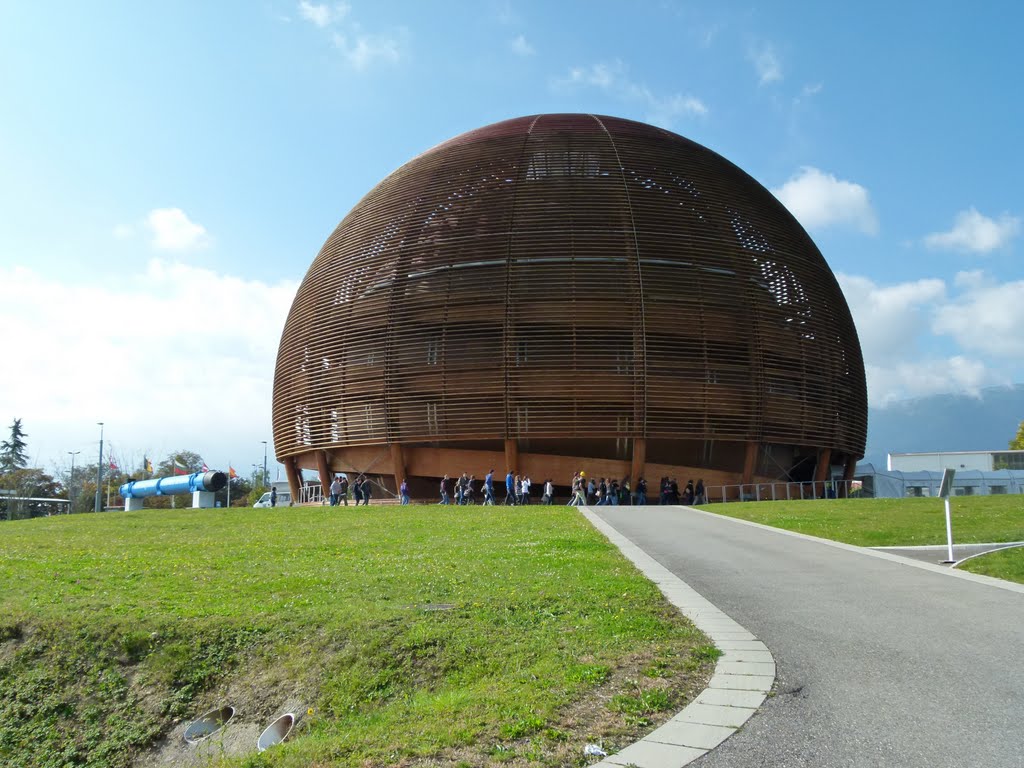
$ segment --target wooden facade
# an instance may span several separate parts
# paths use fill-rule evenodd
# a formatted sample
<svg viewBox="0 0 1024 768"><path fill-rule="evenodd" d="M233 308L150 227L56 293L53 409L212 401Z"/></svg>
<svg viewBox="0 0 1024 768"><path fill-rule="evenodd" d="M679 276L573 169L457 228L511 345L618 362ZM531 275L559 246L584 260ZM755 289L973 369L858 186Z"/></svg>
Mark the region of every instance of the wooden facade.
<svg viewBox="0 0 1024 768"><path fill-rule="evenodd" d="M538 115L509 120L460 135L411 160L369 191L329 237L301 284L282 334L274 381L273 426L277 457L289 467L432 478L447 474L515 469L565 485L578 468L597 474L703 477L705 482L812 478L864 455L867 409L863 360L850 312L832 272L806 232L768 190L723 157L672 132L628 120L590 115Z"/></svg>

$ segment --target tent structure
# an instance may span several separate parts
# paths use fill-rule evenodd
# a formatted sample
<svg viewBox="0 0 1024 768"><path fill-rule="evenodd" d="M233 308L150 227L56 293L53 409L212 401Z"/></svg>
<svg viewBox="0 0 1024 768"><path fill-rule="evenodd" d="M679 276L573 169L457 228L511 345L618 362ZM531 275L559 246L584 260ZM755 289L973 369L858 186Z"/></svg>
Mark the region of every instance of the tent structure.
<svg viewBox="0 0 1024 768"><path fill-rule="evenodd" d="M907 472L877 468L871 463L857 464L854 476L855 480L861 481L864 495L877 498L899 498L915 496L937 496L942 478L942 472L932 471L919 471ZM1024 493L1024 470L998 470L992 471L966 470L956 472L953 485L953 494L958 496L967 495L988 495Z"/></svg>

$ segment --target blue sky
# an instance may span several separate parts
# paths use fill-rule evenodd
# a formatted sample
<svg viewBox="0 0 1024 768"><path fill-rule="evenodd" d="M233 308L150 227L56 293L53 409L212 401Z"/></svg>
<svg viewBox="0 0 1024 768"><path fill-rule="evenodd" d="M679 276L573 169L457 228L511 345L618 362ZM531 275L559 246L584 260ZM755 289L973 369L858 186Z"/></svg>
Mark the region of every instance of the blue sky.
<svg viewBox="0 0 1024 768"><path fill-rule="evenodd" d="M363 194L401 164L442 140L490 122L535 112L595 112L657 123L712 148L771 188L807 227L844 286L863 340L872 405L938 392L960 392L1024 381L1024 262L1021 258L1024 108L1017 79L1024 66L1018 35L1024 12L1013 3L969 4L638 2L289 2L0 4L0 318L8 362L0 379L0 422L23 417L36 462L61 465L68 450L94 451L98 420L124 462L189 447L215 465L262 462L262 440L270 438L270 396L278 336L295 289L325 238Z"/></svg>

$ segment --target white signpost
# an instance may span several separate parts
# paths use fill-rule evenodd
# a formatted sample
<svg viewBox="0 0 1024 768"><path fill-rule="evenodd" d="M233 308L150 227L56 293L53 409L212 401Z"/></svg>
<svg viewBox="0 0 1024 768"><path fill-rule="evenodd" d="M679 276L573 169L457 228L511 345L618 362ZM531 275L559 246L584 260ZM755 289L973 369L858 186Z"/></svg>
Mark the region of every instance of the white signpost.
<svg viewBox="0 0 1024 768"><path fill-rule="evenodd" d="M949 497L952 491L952 486L955 473L955 469L949 468L944 469L939 495L944 500L945 508L945 515L947 534L947 553L948 559L942 562L948 564L954 563L953 552L953 543Z"/></svg>

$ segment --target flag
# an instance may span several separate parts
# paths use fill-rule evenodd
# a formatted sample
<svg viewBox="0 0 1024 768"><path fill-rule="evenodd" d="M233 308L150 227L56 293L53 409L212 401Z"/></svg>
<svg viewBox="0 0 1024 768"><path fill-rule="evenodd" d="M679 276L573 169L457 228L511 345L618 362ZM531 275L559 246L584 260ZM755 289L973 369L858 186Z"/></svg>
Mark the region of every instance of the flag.
<svg viewBox="0 0 1024 768"><path fill-rule="evenodd" d="M237 473L235 469L229 465L229 477L230 479L234 479L237 477Z"/></svg>
<svg viewBox="0 0 1024 768"><path fill-rule="evenodd" d="M109 469L112 471L118 471L118 467L115 461L111 458L109 461Z"/></svg>
<svg viewBox="0 0 1024 768"><path fill-rule="evenodd" d="M143 467L145 472L152 474L154 470L152 462L148 458L144 456Z"/></svg>
<svg viewBox="0 0 1024 768"><path fill-rule="evenodd" d="M207 463L203 460L201 467L201 471L205 473L209 471Z"/></svg>
<svg viewBox="0 0 1024 768"><path fill-rule="evenodd" d="M184 475L189 474L188 469L185 465L181 463L175 458L172 463L172 471L174 475Z"/></svg>

